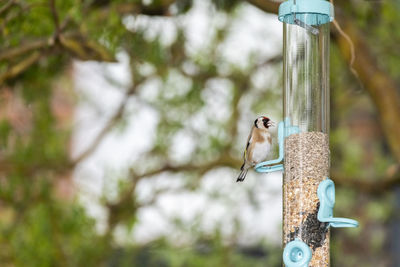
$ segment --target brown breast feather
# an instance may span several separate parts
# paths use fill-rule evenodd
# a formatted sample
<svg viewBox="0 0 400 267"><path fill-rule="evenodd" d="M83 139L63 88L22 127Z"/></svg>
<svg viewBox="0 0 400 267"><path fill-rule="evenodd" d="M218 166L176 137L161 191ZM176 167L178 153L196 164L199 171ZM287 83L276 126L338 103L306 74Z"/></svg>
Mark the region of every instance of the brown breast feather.
<svg viewBox="0 0 400 267"><path fill-rule="evenodd" d="M256 128L254 128L252 134L253 134L252 139L250 145L248 149L248 154L246 158L246 161L253 165L252 159L252 155L255 144L260 142L261 143L265 141L265 137L263 135L263 130ZM269 142L271 142L271 138L269 135L267 138Z"/></svg>
<svg viewBox="0 0 400 267"><path fill-rule="evenodd" d="M262 133L263 133L263 130L258 129L254 129L253 138L252 142L254 143L258 142L262 142L261 143L265 141L265 138Z"/></svg>

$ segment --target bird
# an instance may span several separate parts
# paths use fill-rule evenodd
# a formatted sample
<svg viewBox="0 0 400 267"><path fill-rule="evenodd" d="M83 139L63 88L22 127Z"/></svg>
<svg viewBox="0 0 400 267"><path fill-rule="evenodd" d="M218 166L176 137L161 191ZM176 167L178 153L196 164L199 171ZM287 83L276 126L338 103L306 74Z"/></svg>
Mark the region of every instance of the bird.
<svg viewBox="0 0 400 267"><path fill-rule="evenodd" d="M243 182L247 174L249 168L253 167L257 164L265 160L268 155L271 151L272 139L269 129L272 126L274 126L274 122L269 119L270 118L264 116L260 116L255 120L248 138L243 158L244 158L244 162L240 169L241 171L236 181L237 182Z"/></svg>

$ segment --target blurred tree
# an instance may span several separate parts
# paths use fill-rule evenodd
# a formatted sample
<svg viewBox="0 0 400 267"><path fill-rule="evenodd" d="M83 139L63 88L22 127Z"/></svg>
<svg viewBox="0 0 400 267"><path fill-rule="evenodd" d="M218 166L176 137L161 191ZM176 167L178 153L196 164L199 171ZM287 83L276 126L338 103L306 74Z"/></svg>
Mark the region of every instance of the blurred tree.
<svg viewBox="0 0 400 267"><path fill-rule="evenodd" d="M195 52L188 45L188 33L180 21L193 7L192 0L117 1L99 0L9 0L0 2L0 91L0 261L3 266L203 266L263 266L280 266L280 254L276 248L262 243L255 249L239 247L234 236L228 243L217 232L211 237L197 232L192 247L182 249L163 240L143 246L123 246L115 242L116 231L122 228L129 232L135 227L137 213L141 208L154 204L159 196L170 189L160 189L148 200L140 200L137 195L138 184L161 174L183 174L181 190L194 190L207 172L223 167L236 168L240 167L242 136L239 122L250 121L254 113L265 112L264 106L267 102L270 110L280 110L280 79L258 83L253 80L272 66L279 78L281 54L270 57L250 57L245 67L230 63L221 54L221 46L226 40L236 11L249 4L269 13L277 13L277 2L256 0L240 1L214 0L208 8L217 15L226 14L228 18L212 32L205 48ZM336 0L337 21L333 26L332 41L332 177L341 189L337 191L337 213L361 219L360 231L333 231L333 266L398 266L384 247L390 244L392 220L398 220L392 193L400 181L400 126L400 100L398 86L400 80L399 57L392 56L400 38L397 22L400 7L396 1L369 2ZM71 173L77 165L89 157L108 134L123 123L129 112L128 106L132 98L154 108L159 116L154 147L133 164L115 199L103 198L108 217L105 233L96 232L93 222L75 200ZM70 154L72 119L76 96L71 85L73 60L115 62L118 52L128 55L132 81L120 105L104 127L82 153L73 158ZM171 148L179 134L190 136L195 142L190 158L176 159ZM150 25L160 19L174 23L175 33L172 41L164 41L161 30L151 32ZM153 83L159 84L153 93L148 92Z"/></svg>

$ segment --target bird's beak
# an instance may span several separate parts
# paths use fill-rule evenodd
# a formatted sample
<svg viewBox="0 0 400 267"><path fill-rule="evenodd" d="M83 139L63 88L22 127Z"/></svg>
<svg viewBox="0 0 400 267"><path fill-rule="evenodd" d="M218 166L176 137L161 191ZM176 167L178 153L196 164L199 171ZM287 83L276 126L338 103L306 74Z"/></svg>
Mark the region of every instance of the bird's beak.
<svg viewBox="0 0 400 267"><path fill-rule="evenodd" d="M275 122L271 121L268 122L268 127L272 127L270 126L274 127L275 126Z"/></svg>

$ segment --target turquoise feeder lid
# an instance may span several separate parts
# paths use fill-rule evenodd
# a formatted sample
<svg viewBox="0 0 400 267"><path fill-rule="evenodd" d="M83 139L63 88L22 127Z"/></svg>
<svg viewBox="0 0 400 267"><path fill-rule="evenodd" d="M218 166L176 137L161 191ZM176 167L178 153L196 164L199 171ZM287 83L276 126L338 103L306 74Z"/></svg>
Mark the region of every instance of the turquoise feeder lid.
<svg viewBox="0 0 400 267"><path fill-rule="evenodd" d="M279 7L278 19L282 22L290 24L295 24L295 18L303 22L308 25L319 25L328 23L333 21L334 17L334 10L333 6L330 2L323 0L290 0L282 3Z"/></svg>

